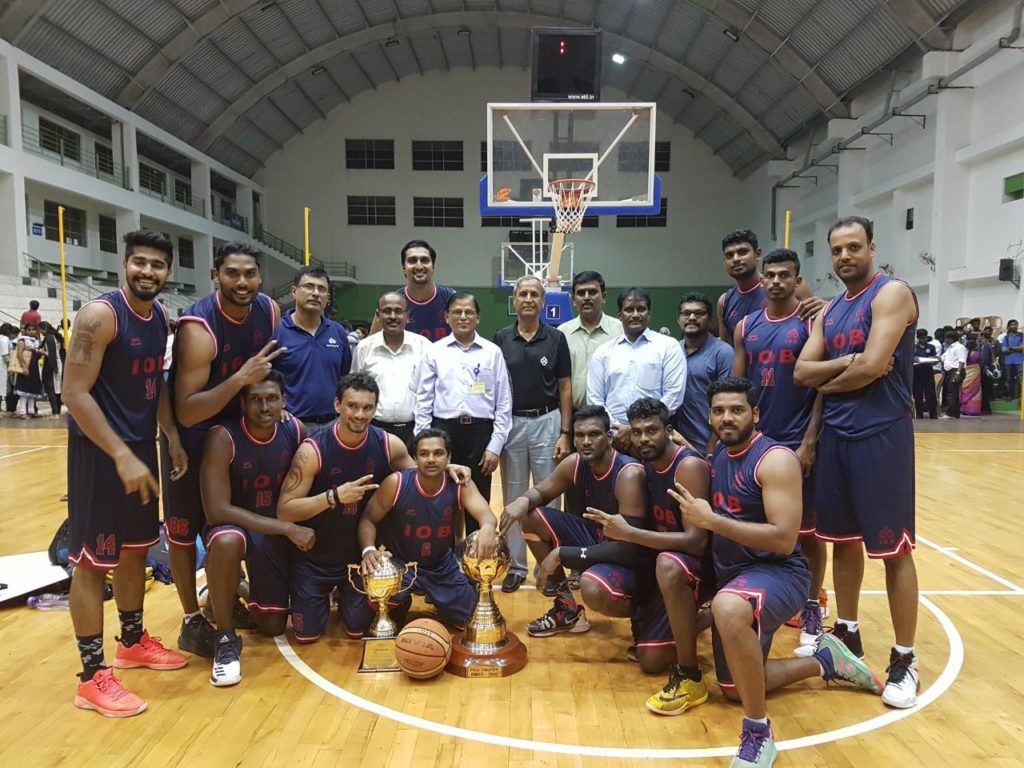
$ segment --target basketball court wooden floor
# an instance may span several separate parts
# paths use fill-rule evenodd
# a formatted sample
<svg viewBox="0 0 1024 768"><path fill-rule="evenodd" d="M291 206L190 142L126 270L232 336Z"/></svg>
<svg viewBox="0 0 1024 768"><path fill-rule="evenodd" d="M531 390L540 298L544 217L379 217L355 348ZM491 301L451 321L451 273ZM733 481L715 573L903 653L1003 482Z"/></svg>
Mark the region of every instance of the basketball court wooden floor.
<svg viewBox="0 0 1024 768"><path fill-rule="evenodd" d="M611 766L726 765L737 744L740 712L714 689L708 703L678 718L659 718L643 708L644 701L665 679L646 676L623 656L628 642L627 622L595 617L589 634L529 639L523 625L546 610L547 602L532 589L497 597L510 626L529 646L530 662L520 674L501 680L469 680L448 675L418 683L399 674L357 675L359 644L346 640L332 619L330 634L313 647L297 647L288 635L273 641L246 633L242 684L229 690L209 686L209 661L197 658L179 672L125 671L122 678L151 705L143 715L120 722L75 709L71 704L78 661L67 611L40 612L23 606L0 609L0 766L296 766ZM1019 766L1024 764L1024 574L1019 573L1021 538L1018 520L1024 507L1024 434L1008 434L923 434L918 436L918 564L922 594L918 643L923 685L920 707L906 711L888 710L877 697L810 681L770 696L769 707L780 749L780 766ZM65 513L64 430L7 428L0 431L0 555L43 550ZM891 638L882 567L869 563L861 607L867 659L882 674ZM173 646L181 615L173 587L155 584L147 597L147 627ZM772 653L787 656L796 641L796 630L782 630ZM107 606L108 662L117 621L112 601ZM698 647L705 670L712 670L707 634Z"/></svg>

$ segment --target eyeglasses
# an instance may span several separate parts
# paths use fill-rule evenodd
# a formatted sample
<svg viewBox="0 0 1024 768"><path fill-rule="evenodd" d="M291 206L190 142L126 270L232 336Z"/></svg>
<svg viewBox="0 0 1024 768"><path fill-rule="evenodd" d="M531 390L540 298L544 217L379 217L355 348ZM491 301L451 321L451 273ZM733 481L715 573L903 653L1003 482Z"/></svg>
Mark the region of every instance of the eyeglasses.
<svg viewBox="0 0 1024 768"><path fill-rule="evenodd" d="M706 317L709 313L705 310L687 310L683 309L685 310L680 310L679 315L681 317L690 317L701 318Z"/></svg>
<svg viewBox="0 0 1024 768"><path fill-rule="evenodd" d="M329 287L317 284L305 283L301 283L297 287L309 293L323 294L327 295L330 291Z"/></svg>

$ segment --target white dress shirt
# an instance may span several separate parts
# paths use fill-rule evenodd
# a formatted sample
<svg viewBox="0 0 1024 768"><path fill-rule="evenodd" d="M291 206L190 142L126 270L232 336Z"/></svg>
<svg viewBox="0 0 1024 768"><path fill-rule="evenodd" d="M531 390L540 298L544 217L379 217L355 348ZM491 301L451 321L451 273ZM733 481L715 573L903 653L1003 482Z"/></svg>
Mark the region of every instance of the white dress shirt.
<svg viewBox="0 0 1024 768"><path fill-rule="evenodd" d="M511 387L508 371L502 352L498 346L476 334L468 346L462 346L453 334L431 344L422 366L416 400L416 432L429 427L433 418L452 419L465 416L494 420L492 435L486 450L499 456L508 436L511 425Z"/></svg>
<svg viewBox="0 0 1024 768"><path fill-rule="evenodd" d="M627 409L636 399L647 396L662 401L672 414L682 404L686 381L686 360L679 344L674 338L657 333L648 328L632 344L623 333L596 349L588 370L588 399L591 404L604 406L614 423L628 425Z"/></svg>
<svg viewBox="0 0 1024 768"><path fill-rule="evenodd" d="M966 347L958 341L951 344L942 354L943 369L946 371L954 371L958 370L961 364L967 365L968 353Z"/></svg>
<svg viewBox="0 0 1024 768"><path fill-rule="evenodd" d="M422 364L430 347L430 342L421 335L405 331L402 345L395 352L388 346L381 331L362 340L356 347L351 372L364 372L373 376L380 390L375 418L386 423L408 423L414 421L417 389Z"/></svg>

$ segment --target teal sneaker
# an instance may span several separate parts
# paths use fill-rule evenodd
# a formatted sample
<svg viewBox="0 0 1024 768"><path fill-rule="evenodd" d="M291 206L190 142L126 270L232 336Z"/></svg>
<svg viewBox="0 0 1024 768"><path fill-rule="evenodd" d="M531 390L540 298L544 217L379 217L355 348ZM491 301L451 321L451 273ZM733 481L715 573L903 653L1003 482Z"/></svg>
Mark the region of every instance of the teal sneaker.
<svg viewBox="0 0 1024 768"><path fill-rule="evenodd" d="M819 635L813 656L823 668L823 679L827 682L838 680L849 682L858 688L880 695L883 689L881 681L854 652L832 634Z"/></svg>
<svg viewBox="0 0 1024 768"><path fill-rule="evenodd" d="M777 756L777 750L774 743L774 736L770 723L763 725L759 723L753 723L744 718L739 748L731 764L732 768L768 768L774 764Z"/></svg>

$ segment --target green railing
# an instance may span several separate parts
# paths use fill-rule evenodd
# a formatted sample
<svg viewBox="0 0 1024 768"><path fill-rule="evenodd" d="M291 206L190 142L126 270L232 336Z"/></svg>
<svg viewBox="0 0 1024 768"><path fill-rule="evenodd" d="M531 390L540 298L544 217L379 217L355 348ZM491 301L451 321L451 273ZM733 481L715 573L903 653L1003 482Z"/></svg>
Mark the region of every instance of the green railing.
<svg viewBox="0 0 1024 768"><path fill-rule="evenodd" d="M8 145L7 116L0 113L0 144L4 145Z"/></svg>
<svg viewBox="0 0 1024 768"><path fill-rule="evenodd" d="M169 205L194 214L201 217L205 217L205 201L201 199L196 199L193 195L185 201L178 199L175 195L168 192L151 189L140 185L140 193L157 199Z"/></svg>
<svg viewBox="0 0 1024 768"><path fill-rule="evenodd" d="M287 257L300 263L304 263L304 250L290 243L260 227L254 234L255 239L264 244L278 251ZM317 259L317 266L323 266L322 262Z"/></svg>
<svg viewBox="0 0 1024 768"><path fill-rule="evenodd" d="M121 164L108 158L98 156L95 152L84 149L79 145L69 145L57 134L49 130L41 131L23 123L22 134L22 147L24 151L34 154L62 166L127 189L132 189L126 168Z"/></svg>

